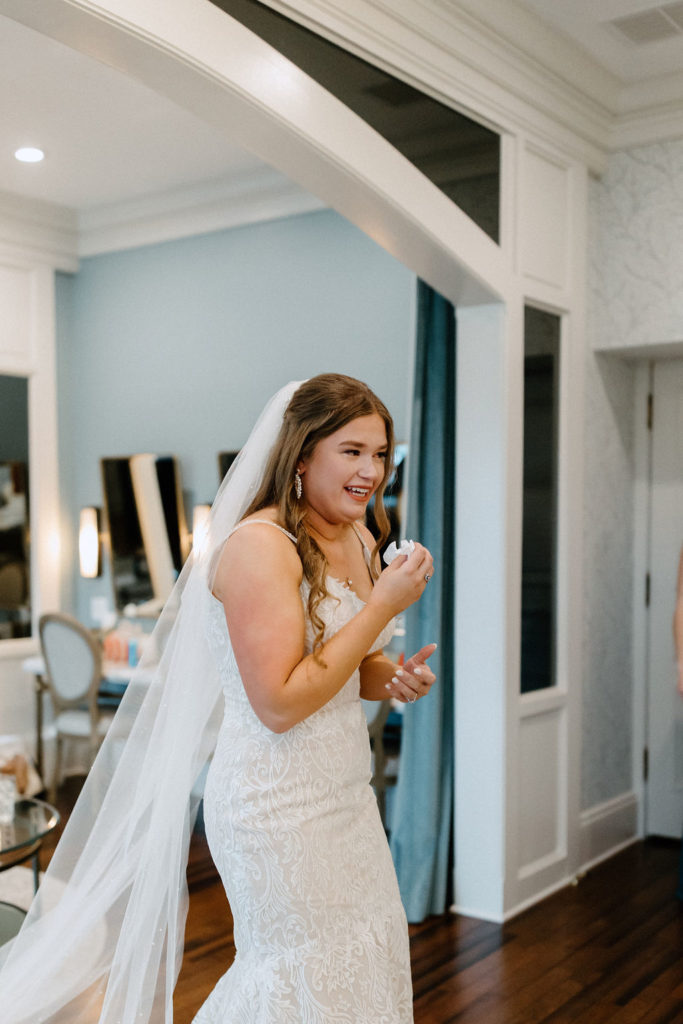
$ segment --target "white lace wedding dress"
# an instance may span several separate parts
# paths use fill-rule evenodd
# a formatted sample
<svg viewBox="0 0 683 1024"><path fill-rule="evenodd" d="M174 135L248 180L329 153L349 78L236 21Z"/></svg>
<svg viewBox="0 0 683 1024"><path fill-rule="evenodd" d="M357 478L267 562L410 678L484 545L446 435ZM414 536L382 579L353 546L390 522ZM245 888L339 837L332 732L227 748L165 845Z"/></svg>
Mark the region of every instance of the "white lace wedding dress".
<svg viewBox="0 0 683 1024"><path fill-rule="evenodd" d="M411 1024L413 1016L407 927L393 865L370 780L370 751L366 721L360 700L358 670L327 705L283 734L274 734L261 723L248 702L228 640L222 605L216 602L210 628L212 646L218 659L225 698L225 716L205 790L205 822L212 854L223 881L233 914L237 957L195 1017L194 1024ZM363 605L359 597L335 580L328 580L329 597L319 606L328 637L340 629ZM392 633L388 626L375 646L385 646ZM306 642L310 652L313 638L309 623ZM302 584L302 600L307 600L307 584Z"/></svg>

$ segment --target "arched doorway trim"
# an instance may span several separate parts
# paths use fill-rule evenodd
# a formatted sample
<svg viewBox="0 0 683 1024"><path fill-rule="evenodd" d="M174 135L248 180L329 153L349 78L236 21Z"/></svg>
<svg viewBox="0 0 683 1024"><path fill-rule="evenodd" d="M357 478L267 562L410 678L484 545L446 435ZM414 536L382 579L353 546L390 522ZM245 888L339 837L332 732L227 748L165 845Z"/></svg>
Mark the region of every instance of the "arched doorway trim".
<svg viewBox="0 0 683 1024"><path fill-rule="evenodd" d="M346 107L250 31L210 3L193 0L73 0L0 0L0 12L130 75L193 112L337 210L390 253L458 305L499 301L505 290L507 270L500 248L385 140Z"/></svg>

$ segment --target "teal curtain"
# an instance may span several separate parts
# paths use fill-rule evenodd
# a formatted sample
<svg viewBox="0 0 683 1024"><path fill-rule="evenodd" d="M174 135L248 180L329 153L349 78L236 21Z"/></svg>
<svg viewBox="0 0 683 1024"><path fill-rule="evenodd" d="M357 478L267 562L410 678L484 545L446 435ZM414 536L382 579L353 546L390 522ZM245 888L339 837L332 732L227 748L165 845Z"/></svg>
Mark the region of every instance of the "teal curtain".
<svg viewBox="0 0 683 1024"><path fill-rule="evenodd" d="M393 809L390 843L402 898L410 923L447 909L450 893L454 755L454 683L453 672L455 505L455 407L456 357L455 314L453 306L423 282L419 280L414 402L408 466L408 508L404 535L425 544L434 556L435 573L420 601L406 612L406 657L432 641L440 645L429 661L438 678L428 697L405 707L402 730L400 767Z"/></svg>

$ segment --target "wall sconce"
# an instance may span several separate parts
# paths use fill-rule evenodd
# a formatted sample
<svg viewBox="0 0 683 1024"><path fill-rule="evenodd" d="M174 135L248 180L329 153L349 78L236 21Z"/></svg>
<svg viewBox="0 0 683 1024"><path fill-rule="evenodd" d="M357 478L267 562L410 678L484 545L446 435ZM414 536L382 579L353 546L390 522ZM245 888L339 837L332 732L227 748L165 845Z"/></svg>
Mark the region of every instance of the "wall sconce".
<svg viewBox="0 0 683 1024"><path fill-rule="evenodd" d="M101 509L94 507L85 507L80 510L79 531L79 553L80 573L83 578L95 578L101 575L101 556L100 533Z"/></svg>
<svg viewBox="0 0 683 1024"><path fill-rule="evenodd" d="M208 539L208 534L210 505L206 504L194 505L193 514L192 537L192 546L194 551L198 554L201 552Z"/></svg>

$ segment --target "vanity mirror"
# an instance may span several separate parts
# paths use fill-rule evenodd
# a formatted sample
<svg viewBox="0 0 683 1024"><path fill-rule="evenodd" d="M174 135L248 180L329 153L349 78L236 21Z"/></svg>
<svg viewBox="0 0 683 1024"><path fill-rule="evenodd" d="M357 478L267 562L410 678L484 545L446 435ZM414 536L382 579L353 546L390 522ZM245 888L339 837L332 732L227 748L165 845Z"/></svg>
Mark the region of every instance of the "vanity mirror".
<svg viewBox="0 0 683 1024"><path fill-rule="evenodd" d="M183 505L179 466L174 457L142 454L125 457L108 457L101 460L104 501L108 532L111 572L116 609L141 615L157 615L167 598L189 552L190 542Z"/></svg>
<svg viewBox="0 0 683 1024"><path fill-rule="evenodd" d="M30 618L28 496L27 464L19 461L0 461L0 639L30 636Z"/></svg>
<svg viewBox="0 0 683 1024"><path fill-rule="evenodd" d="M12 639L31 636L28 462L28 381L24 376L0 375L0 639Z"/></svg>
<svg viewBox="0 0 683 1024"><path fill-rule="evenodd" d="M218 453L218 464L219 482L220 484L231 467L239 452L238 450L233 450L231 451L222 451Z"/></svg>

